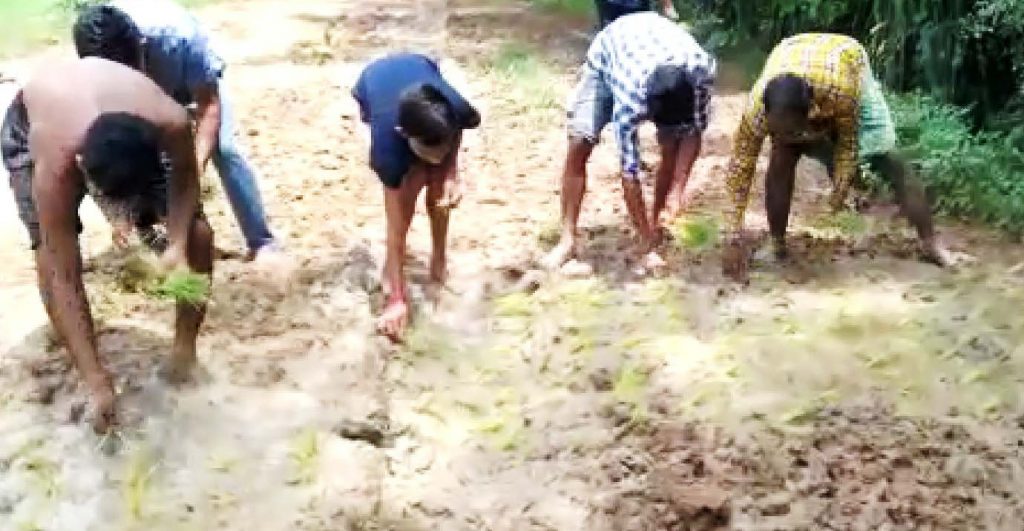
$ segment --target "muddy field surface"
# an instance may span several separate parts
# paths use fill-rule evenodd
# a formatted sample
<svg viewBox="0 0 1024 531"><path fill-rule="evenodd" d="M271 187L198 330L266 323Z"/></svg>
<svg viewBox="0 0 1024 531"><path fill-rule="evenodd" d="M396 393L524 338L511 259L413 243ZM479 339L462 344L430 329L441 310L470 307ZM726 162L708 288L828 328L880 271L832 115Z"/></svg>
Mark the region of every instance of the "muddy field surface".
<svg viewBox="0 0 1024 531"><path fill-rule="evenodd" d="M109 230L90 203L83 206L86 279L104 355L122 394L122 430L101 440L88 429L82 387L47 323L35 290L33 264L9 196L0 201L0 530L220 529L571 530L1019 529L1024 518L1024 340L1024 252L991 232L946 222L940 228L948 244L977 258L958 271L941 271L916 260L912 235L882 197L865 214L825 215L826 178L814 164L800 167L792 240L796 263L777 265L757 254L749 286L734 286L720 277L718 234L725 198L720 178L745 95L722 89L690 187L687 211L668 230L669 271L657 277L638 274L616 172L616 151L609 137L595 152L582 219L589 276L541 272L536 263L557 235L558 181L564 149L564 105L585 49L590 22L529 9L526 3L463 1L253 1L220 3L199 11L231 66L225 79L276 230L292 262L265 269L241 261L241 239L214 172L207 176L206 202L220 249L210 313L199 342L201 376L180 389L163 385L154 372L170 348L172 307L137 291L123 266L133 258L111 251ZM483 113L484 125L463 142L462 172L469 189L452 222L449 286L435 298L425 289L430 230L422 211L412 223L410 267L417 314L405 344L394 346L373 335L384 237L381 187L368 169L351 88L364 61L389 50L428 50ZM765 227L759 194L748 217L756 232ZM3 71L24 77L35 58L7 64ZM656 160L652 131L643 131L646 160Z"/></svg>

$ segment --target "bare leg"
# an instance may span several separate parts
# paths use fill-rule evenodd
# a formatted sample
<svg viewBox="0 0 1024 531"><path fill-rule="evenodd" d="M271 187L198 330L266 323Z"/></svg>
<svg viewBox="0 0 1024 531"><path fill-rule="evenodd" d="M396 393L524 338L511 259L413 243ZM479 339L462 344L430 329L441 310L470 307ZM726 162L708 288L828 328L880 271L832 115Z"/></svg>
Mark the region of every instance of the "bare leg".
<svg viewBox="0 0 1024 531"><path fill-rule="evenodd" d="M205 303L197 305L178 302L176 310L175 335L171 356L164 372L165 379L173 383L181 383L189 380L197 361L196 350L196 342L199 329L205 317L206 307ZM206 219L200 216L193 221L189 237L188 254L189 267L195 272L208 275L212 275L213 265L214 234Z"/></svg>
<svg viewBox="0 0 1024 531"><path fill-rule="evenodd" d="M388 302L378 322L378 331L396 342L400 338L408 322L409 304L404 276L404 269L406 254L406 238L415 209L415 204L419 193L426 181L426 173L421 166L415 165L397 189L384 188L384 197L386 220L386 255L384 267L384 284L388 294Z"/></svg>
<svg viewBox="0 0 1024 531"><path fill-rule="evenodd" d="M647 218L643 195L642 185L639 181L623 177L622 182L624 199L635 229L638 234L640 245L639 251L643 261L643 268L648 269L656 269L664 267L666 264L663 258L656 251L656 241L654 227L656 221Z"/></svg>
<svg viewBox="0 0 1024 531"><path fill-rule="evenodd" d="M774 251L777 258L784 258L787 254L785 240L794 189L796 165L801 155L800 149L795 146L773 143L766 179L766 192L765 203L770 233L773 241Z"/></svg>
<svg viewBox="0 0 1024 531"><path fill-rule="evenodd" d="M669 193L672 188L676 172L677 156L680 146L680 140L671 138L659 138L661 161L655 173L655 183L650 222L656 227L660 226L661 214L665 207Z"/></svg>
<svg viewBox="0 0 1024 531"><path fill-rule="evenodd" d="M694 165L701 152L702 146L702 135L698 134L681 139L677 154L673 184L670 191L669 210L669 218L673 219L679 216L683 211L685 206L684 202L685 192Z"/></svg>
<svg viewBox="0 0 1024 531"><path fill-rule="evenodd" d="M917 231L925 259L940 266L950 265L952 260L948 252L937 245L931 212L923 184L906 162L894 153L871 157L870 162L874 170L890 180L893 186L897 200L902 212Z"/></svg>
<svg viewBox="0 0 1024 531"><path fill-rule="evenodd" d="M445 183L444 179L446 171L435 171L427 184L427 189L425 201L431 227L432 245L432 252L430 266L430 277L432 281L440 286L445 282L447 274L446 247L447 236L450 218L450 209L437 205L443 196Z"/></svg>
<svg viewBox="0 0 1024 531"><path fill-rule="evenodd" d="M559 267L574 256L576 252L578 220L586 187L587 175L586 165L594 146L584 139L570 137L562 181L561 206L561 234L559 242L543 261L543 265L550 269Z"/></svg>

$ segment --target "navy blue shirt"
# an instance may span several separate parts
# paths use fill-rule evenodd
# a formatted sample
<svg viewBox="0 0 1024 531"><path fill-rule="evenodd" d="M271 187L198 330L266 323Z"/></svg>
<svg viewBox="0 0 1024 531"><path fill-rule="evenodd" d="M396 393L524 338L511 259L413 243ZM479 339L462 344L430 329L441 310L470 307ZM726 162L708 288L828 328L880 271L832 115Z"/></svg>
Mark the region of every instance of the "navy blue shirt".
<svg viewBox="0 0 1024 531"><path fill-rule="evenodd" d="M361 120L369 125L371 132L370 166L377 173L384 185L390 188L397 188L415 160L415 156L405 138L397 132L399 99L403 92L411 87L425 83L437 88L445 97L451 105L458 123L463 129L472 129L479 125L480 117L477 111L454 89L442 78L438 66L430 59L422 55L410 53L401 53L387 56L370 63L362 72L351 93L360 104Z"/></svg>

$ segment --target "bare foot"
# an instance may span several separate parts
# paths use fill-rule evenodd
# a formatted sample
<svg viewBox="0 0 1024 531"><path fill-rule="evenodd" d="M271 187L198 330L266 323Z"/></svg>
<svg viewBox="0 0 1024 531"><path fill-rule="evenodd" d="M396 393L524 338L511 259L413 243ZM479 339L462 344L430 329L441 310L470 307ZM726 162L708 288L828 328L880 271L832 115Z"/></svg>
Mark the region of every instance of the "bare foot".
<svg viewBox="0 0 1024 531"><path fill-rule="evenodd" d="M784 241L773 241L771 244L772 253L775 260L779 262L787 261L790 255L788 247Z"/></svg>
<svg viewBox="0 0 1024 531"><path fill-rule="evenodd" d="M665 259L656 251L649 251L643 258L641 262L642 266L647 269L653 271L663 269L668 265Z"/></svg>
<svg viewBox="0 0 1024 531"><path fill-rule="evenodd" d="M389 303L377 321L377 329L378 333L384 335L394 342L400 342L402 336L408 323L409 308L407 302L403 300L396 300Z"/></svg>
<svg viewBox="0 0 1024 531"><path fill-rule="evenodd" d="M275 244L268 244L251 254L255 271L260 279L273 287L282 291L288 287L292 276L296 269L296 261Z"/></svg>
<svg viewBox="0 0 1024 531"><path fill-rule="evenodd" d="M674 194L668 201L666 212L667 220L669 223L673 222L683 214L686 208L685 200L682 194Z"/></svg>
<svg viewBox="0 0 1024 531"><path fill-rule="evenodd" d="M447 269L446 258L443 256L435 256L432 257L429 270L430 280L439 286L443 286L447 279Z"/></svg>
<svg viewBox="0 0 1024 531"><path fill-rule="evenodd" d="M593 268L589 263L573 259L566 262L559 268L559 272L563 275L569 278L586 278L593 275Z"/></svg>
<svg viewBox="0 0 1024 531"><path fill-rule="evenodd" d="M196 365L195 361L178 361L174 357L164 362L160 367L158 373L161 378L168 383L174 385L184 384L192 381Z"/></svg>
<svg viewBox="0 0 1024 531"><path fill-rule="evenodd" d="M575 256L575 242L563 239L542 259L541 264L545 269L554 270L559 268Z"/></svg>
<svg viewBox="0 0 1024 531"><path fill-rule="evenodd" d="M925 261L941 267L953 267L970 263L974 261L973 257L965 253L953 252L933 242L932 243L922 243L922 257Z"/></svg>

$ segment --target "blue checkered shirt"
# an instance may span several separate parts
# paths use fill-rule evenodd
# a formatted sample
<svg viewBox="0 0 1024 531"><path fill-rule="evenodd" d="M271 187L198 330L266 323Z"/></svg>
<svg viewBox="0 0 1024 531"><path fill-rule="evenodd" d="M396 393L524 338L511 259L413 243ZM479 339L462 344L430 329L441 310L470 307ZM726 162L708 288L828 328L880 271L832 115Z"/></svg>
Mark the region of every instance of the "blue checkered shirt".
<svg viewBox="0 0 1024 531"><path fill-rule="evenodd" d="M586 68L593 70L610 91L613 98L612 129L620 147L623 173L634 178L639 174L640 158L637 134L640 123L647 118L647 80L651 73L660 65L681 65L689 70L695 90L693 118L681 125L682 132L699 133L706 129L716 62L687 32L674 23L652 12L627 15L619 18L596 36L587 53Z"/></svg>

